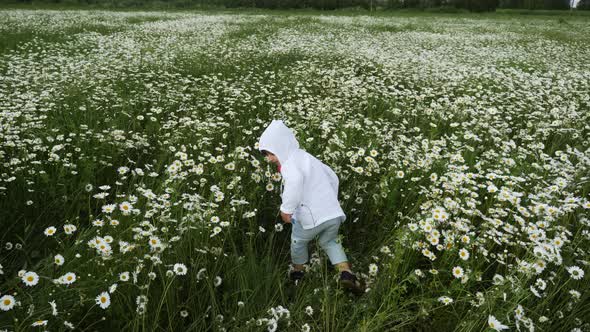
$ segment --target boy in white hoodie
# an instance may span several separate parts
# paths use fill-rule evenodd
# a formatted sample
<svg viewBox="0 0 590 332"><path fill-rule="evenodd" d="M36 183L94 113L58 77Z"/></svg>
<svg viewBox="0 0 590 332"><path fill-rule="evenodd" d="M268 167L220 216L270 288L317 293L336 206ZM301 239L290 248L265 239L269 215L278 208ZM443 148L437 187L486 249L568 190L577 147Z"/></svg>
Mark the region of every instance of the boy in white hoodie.
<svg viewBox="0 0 590 332"><path fill-rule="evenodd" d="M338 189L339 181L337 176L332 169L310 154L301 149L292 131L279 120L273 120L260 137L258 149L264 153L269 161L275 163L282 175L284 187L281 195L282 201L280 208L281 217L284 222L292 224L291 243L291 254L293 269L290 275L292 280L297 284L304 274L304 265L308 260L308 243L317 236L320 244L327 254L332 264L336 266L340 272L340 284L345 288L359 294L364 291L360 282L352 272L342 246L337 239L340 223L344 221L346 217L338 202Z"/></svg>

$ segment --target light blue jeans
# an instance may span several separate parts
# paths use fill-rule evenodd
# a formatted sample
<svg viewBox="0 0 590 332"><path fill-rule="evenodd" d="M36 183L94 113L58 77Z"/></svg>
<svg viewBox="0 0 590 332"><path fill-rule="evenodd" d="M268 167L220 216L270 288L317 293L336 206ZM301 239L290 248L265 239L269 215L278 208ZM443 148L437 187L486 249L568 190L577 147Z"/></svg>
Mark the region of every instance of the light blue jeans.
<svg viewBox="0 0 590 332"><path fill-rule="evenodd" d="M291 256L293 264L303 264L307 262L309 257L308 248L308 243L317 236L320 245L326 253L333 265L347 261L342 245L338 242L338 233L339 227L342 221L342 217L338 217L324 222L318 226L310 229L303 229L299 222L291 218L292 223L291 242Z"/></svg>

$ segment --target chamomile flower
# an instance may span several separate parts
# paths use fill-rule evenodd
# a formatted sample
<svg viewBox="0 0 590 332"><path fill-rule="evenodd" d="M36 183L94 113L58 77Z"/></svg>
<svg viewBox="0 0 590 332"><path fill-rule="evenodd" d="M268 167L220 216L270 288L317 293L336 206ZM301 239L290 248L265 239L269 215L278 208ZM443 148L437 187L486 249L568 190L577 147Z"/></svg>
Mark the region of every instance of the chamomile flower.
<svg viewBox="0 0 590 332"><path fill-rule="evenodd" d="M98 199L103 199L107 197L108 195L109 197L109 193L103 192L99 193L96 194L92 196L95 198Z"/></svg>
<svg viewBox="0 0 590 332"><path fill-rule="evenodd" d="M119 280L123 282L129 281L130 275L128 271L126 271L119 274Z"/></svg>
<svg viewBox="0 0 590 332"><path fill-rule="evenodd" d="M151 251L155 251L160 248L161 248L162 244L161 240L157 237L156 236L152 236L151 238L150 236L148 243L150 247Z"/></svg>
<svg viewBox="0 0 590 332"><path fill-rule="evenodd" d="M453 299L447 296L442 296L438 298L438 301L444 304L444 305L448 305L452 303L453 301Z"/></svg>
<svg viewBox="0 0 590 332"><path fill-rule="evenodd" d="M569 293L572 297L575 300L579 300L581 296L581 293L575 290L570 290Z"/></svg>
<svg viewBox="0 0 590 332"><path fill-rule="evenodd" d="M464 271L462 267L457 266L452 269L452 273L455 278L462 278L464 275Z"/></svg>
<svg viewBox="0 0 590 332"><path fill-rule="evenodd" d="M535 285L538 288L542 291L546 289L547 284L544 280L539 278L539 279L536 280Z"/></svg>
<svg viewBox="0 0 590 332"><path fill-rule="evenodd" d="M125 201L119 204L119 208L123 214L124 215L129 215L131 212L133 208L133 207L130 202Z"/></svg>
<svg viewBox="0 0 590 332"><path fill-rule="evenodd" d="M470 256L469 252L465 249L463 248L459 250L459 257L463 260L468 260Z"/></svg>
<svg viewBox="0 0 590 332"><path fill-rule="evenodd" d="M505 279L502 275L496 274L492 277L493 284L496 285L500 285L504 284L505 280Z"/></svg>
<svg viewBox="0 0 590 332"><path fill-rule="evenodd" d="M488 320L488 326L493 329L497 331L501 331L509 328L507 327L509 326L504 325L493 316L491 315L489 315Z"/></svg>
<svg viewBox="0 0 590 332"><path fill-rule="evenodd" d="M4 311L8 311L12 309L15 305L15 298L11 295L5 295L1 297L0 298L0 310Z"/></svg>
<svg viewBox="0 0 590 332"><path fill-rule="evenodd" d="M34 322L30 325L34 327L42 326L46 326L48 321L46 320L39 320Z"/></svg>
<svg viewBox="0 0 590 332"><path fill-rule="evenodd" d="M63 226L64 232L68 235L70 235L74 233L77 229L77 227L75 225L71 224L67 224Z"/></svg>
<svg viewBox="0 0 590 332"><path fill-rule="evenodd" d="M196 278L198 279L196 280L201 280L206 277L205 274L206 270L205 268L201 268L197 273Z"/></svg>
<svg viewBox="0 0 590 332"><path fill-rule="evenodd" d="M68 272L60 278L61 283L67 285L69 285L75 282L77 278L75 273L71 272Z"/></svg>
<svg viewBox="0 0 590 332"><path fill-rule="evenodd" d="M225 169L232 171L235 170L235 163L233 162L231 162L225 165Z"/></svg>
<svg viewBox="0 0 590 332"><path fill-rule="evenodd" d="M107 204L102 206L102 212L104 213L111 214L116 209L116 205L114 204Z"/></svg>
<svg viewBox="0 0 590 332"><path fill-rule="evenodd" d="M21 279L27 286L33 286L37 285L39 281L39 277L35 272L29 271L24 274Z"/></svg>
<svg viewBox="0 0 590 332"><path fill-rule="evenodd" d="M175 263L173 269L177 276L178 275L186 275L187 271L187 266L181 263Z"/></svg>
<svg viewBox="0 0 590 332"><path fill-rule="evenodd" d="M572 267L568 267L567 270L569 273L571 278L575 280L579 280L583 278L584 276L584 271L580 268L577 266L570 266Z"/></svg>
<svg viewBox="0 0 590 332"><path fill-rule="evenodd" d="M62 266L64 263L65 261L64 257L60 254L58 254L54 256L54 263L59 266Z"/></svg>
<svg viewBox="0 0 590 332"><path fill-rule="evenodd" d="M218 226L217 226L213 228L213 231L211 235L209 236L212 237L218 234L222 231L222 228Z"/></svg>
<svg viewBox="0 0 590 332"><path fill-rule="evenodd" d="M97 304L103 309L105 309L109 307L111 302L110 296L108 292L103 292L95 298L96 304Z"/></svg>
<svg viewBox="0 0 590 332"><path fill-rule="evenodd" d="M465 244L469 244L470 242L470 237L466 235L462 235L464 236L461 236L461 242Z"/></svg>
<svg viewBox="0 0 590 332"><path fill-rule="evenodd" d="M369 265L369 274L372 276L376 276L378 271L378 266L375 264L373 263Z"/></svg>
<svg viewBox="0 0 590 332"><path fill-rule="evenodd" d="M524 317L524 308L519 304L515 310L515 317L520 320L520 319Z"/></svg>
<svg viewBox="0 0 590 332"><path fill-rule="evenodd" d="M57 305L55 301L53 300L47 303L51 304L50 305L52 310L52 314L53 316L57 316L58 314Z"/></svg>
<svg viewBox="0 0 590 332"><path fill-rule="evenodd" d="M56 232L57 229L53 226L49 226L51 227L46 228L44 232L45 235L48 236L53 236Z"/></svg>

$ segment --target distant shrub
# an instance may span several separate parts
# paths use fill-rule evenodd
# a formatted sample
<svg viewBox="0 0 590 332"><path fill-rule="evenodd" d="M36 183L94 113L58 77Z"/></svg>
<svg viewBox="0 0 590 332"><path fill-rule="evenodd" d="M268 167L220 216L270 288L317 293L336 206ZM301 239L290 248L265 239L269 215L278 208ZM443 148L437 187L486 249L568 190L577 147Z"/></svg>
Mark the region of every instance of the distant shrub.
<svg viewBox="0 0 590 332"><path fill-rule="evenodd" d="M440 7L427 8L426 7L425 12L436 13L464 13L468 12L466 9L453 7L451 6L442 6Z"/></svg>

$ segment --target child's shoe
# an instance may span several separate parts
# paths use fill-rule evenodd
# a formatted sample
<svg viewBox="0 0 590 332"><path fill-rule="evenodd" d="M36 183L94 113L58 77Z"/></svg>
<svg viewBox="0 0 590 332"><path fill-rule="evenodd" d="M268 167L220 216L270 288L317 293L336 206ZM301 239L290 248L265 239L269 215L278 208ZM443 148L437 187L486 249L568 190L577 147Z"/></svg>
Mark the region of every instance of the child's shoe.
<svg viewBox="0 0 590 332"><path fill-rule="evenodd" d="M365 290L363 284L359 281L355 275L347 271L342 271L340 277L340 281L339 283L341 287L352 292L356 295L360 295L364 294Z"/></svg>
<svg viewBox="0 0 590 332"><path fill-rule="evenodd" d="M296 286L300 283L304 276L305 275L304 271L291 271L290 274L290 278L291 280L295 285Z"/></svg>

